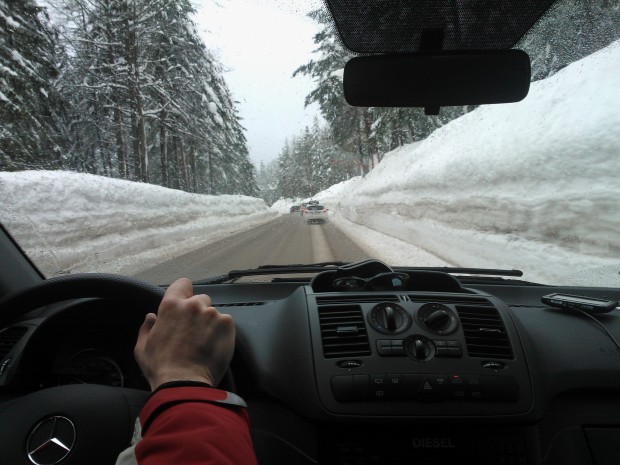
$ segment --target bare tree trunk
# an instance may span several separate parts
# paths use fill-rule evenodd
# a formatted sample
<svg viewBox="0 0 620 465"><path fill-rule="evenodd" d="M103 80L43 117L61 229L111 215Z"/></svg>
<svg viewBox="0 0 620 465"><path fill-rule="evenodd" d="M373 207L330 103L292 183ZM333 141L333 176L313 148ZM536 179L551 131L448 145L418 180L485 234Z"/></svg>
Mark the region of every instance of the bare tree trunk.
<svg viewBox="0 0 620 465"><path fill-rule="evenodd" d="M139 129L139 145L140 149L141 169L142 167L141 174L142 180L145 182L149 182L149 173L148 158L146 137L145 120L143 112L143 107L139 89L138 92Z"/></svg>
<svg viewBox="0 0 620 465"><path fill-rule="evenodd" d="M365 158L363 148L361 129L360 128L358 124L357 133L357 140L359 160L361 172L362 177L363 176L368 173L367 172L367 167L365 163Z"/></svg>
<svg viewBox="0 0 620 465"><path fill-rule="evenodd" d="M97 163L97 155L99 155L103 170L105 175L108 175L107 170L105 156L103 146L103 142L101 132L101 128L100 105L99 98L96 91L97 90L93 91L94 107L94 114L96 137L96 146L93 152L93 174L98 174Z"/></svg>
<svg viewBox="0 0 620 465"><path fill-rule="evenodd" d="M162 185L169 188L169 178L168 155L168 133L166 125L166 112L164 108L160 113L160 153L161 167Z"/></svg>
<svg viewBox="0 0 620 465"><path fill-rule="evenodd" d="M414 142L415 140L415 129L413 123L411 119L409 119L407 123L411 142Z"/></svg>
<svg viewBox="0 0 620 465"><path fill-rule="evenodd" d="M123 128L123 118L121 110L119 107L120 103L119 95L119 91L115 85L111 89L111 99L113 106L113 119L116 126L115 134L116 150L116 155L118 166L118 176L124 179L129 179L129 173L127 161L127 150L126 143L124 139ZM113 44L116 39L109 22L106 26L106 37L109 45L107 47L107 63L111 70L115 62L118 51ZM118 83L117 78L113 73L112 79L113 85Z"/></svg>
<svg viewBox="0 0 620 465"><path fill-rule="evenodd" d="M368 156L372 169L374 169L374 164L378 151L376 141L374 137L372 137L372 115L366 107L363 111L363 120L365 136L367 142L368 152Z"/></svg>
<svg viewBox="0 0 620 465"><path fill-rule="evenodd" d="M119 175L124 179L129 179L129 169L127 161L127 149L123 134L123 119L122 114L116 102L114 112L116 124L116 140L117 156ZM113 100L116 101L116 95Z"/></svg>
<svg viewBox="0 0 620 465"><path fill-rule="evenodd" d="M175 135L176 169L177 186L178 189L187 191L189 186L188 179L187 164L184 144L182 139L177 132Z"/></svg>
<svg viewBox="0 0 620 465"><path fill-rule="evenodd" d="M181 169L180 173L183 177L183 190L188 191L190 190L189 176L187 158L182 140L180 140L180 151L179 149L180 157L180 163Z"/></svg>
<svg viewBox="0 0 620 465"><path fill-rule="evenodd" d="M131 116L132 138L132 151L134 166L134 178L140 181L141 171L141 162L139 154L139 142L137 124L137 119L135 111L135 107L132 103ZM132 94L132 100L134 98Z"/></svg>
<svg viewBox="0 0 620 465"><path fill-rule="evenodd" d="M127 60L129 67L129 81L131 109L132 142L134 162L134 173L136 178L141 181L148 181L148 161L146 155L146 136L144 124L144 118L140 87L139 54L136 29L136 24L137 18L134 4L132 15L133 24L130 26L126 21L127 35L127 41L126 46Z"/></svg>
<svg viewBox="0 0 620 465"><path fill-rule="evenodd" d="M191 147L189 154L190 174L191 192L197 193L198 189L197 188L197 179L196 156L196 151L194 147Z"/></svg>
<svg viewBox="0 0 620 465"><path fill-rule="evenodd" d="M211 152L209 150L208 159L209 181L209 192L211 195L215 195L214 175L213 170L213 164Z"/></svg>
<svg viewBox="0 0 620 465"><path fill-rule="evenodd" d="M179 174L178 159L178 150L179 152L178 144L178 135L174 132L172 136L173 144L173 152L171 155L170 159L174 161L169 167L170 169L170 175L171 187L175 189L180 189L178 172Z"/></svg>

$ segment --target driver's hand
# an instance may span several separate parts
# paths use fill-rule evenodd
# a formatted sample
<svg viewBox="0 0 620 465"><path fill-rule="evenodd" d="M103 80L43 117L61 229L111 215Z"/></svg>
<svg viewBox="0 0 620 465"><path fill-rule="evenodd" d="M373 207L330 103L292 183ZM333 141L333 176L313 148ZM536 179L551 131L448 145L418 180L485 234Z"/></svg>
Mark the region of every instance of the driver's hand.
<svg viewBox="0 0 620 465"><path fill-rule="evenodd" d="M134 352L137 361L152 390L164 383L172 381L200 381L215 386L219 383L227 369L233 355L235 340L235 331L233 319L230 315L222 314L214 307L208 294L193 295L192 284L188 279L183 278L174 282L167 290L159 307L158 314L149 313L140 328Z"/></svg>

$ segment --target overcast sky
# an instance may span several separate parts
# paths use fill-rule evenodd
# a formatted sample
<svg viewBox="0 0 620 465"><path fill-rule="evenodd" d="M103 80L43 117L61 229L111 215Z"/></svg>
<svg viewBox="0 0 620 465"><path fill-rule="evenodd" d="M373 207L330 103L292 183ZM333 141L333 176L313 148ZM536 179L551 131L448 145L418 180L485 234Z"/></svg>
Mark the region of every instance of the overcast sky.
<svg viewBox="0 0 620 465"><path fill-rule="evenodd" d="M309 61L312 52L316 47L312 39L318 29L316 24L304 15L320 2L315 0L220 0L216 3L210 0L196 2L197 7L196 24L209 49L215 51L227 71L225 78L234 97L239 103L238 107L245 127L252 161L259 167L261 161L267 162L277 157L286 138L299 133L306 125L310 125L318 110L316 105L304 109L304 97L313 89L313 83L305 76L292 77L293 70Z"/></svg>

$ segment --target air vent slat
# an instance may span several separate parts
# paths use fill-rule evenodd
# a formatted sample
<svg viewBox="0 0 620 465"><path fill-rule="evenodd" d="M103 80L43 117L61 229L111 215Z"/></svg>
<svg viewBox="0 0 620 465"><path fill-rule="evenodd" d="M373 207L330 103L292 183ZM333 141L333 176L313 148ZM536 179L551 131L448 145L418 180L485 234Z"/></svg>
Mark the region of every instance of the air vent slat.
<svg viewBox="0 0 620 465"><path fill-rule="evenodd" d="M466 336L468 343L468 345L480 347L488 346L499 347L503 347L510 348L510 346L505 339L497 339L495 340L490 338L486 339L469 337Z"/></svg>
<svg viewBox="0 0 620 465"><path fill-rule="evenodd" d="M476 305L480 306L489 305L491 304L483 298L456 294L445 295L435 294L409 294L408 296L411 301L427 303L429 302L444 303L456 305L462 304L463 305Z"/></svg>
<svg viewBox="0 0 620 465"><path fill-rule="evenodd" d="M329 336L331 333L336 334L338 333L338 328L342 327L343 326L354 326L359 331L363 331L363 325L358 324L348 325L350 324L347 324L343 325L338 325L334 327L323 328L322 330L322 334L326 335L324 336Z"/></svg>
<svg viewBox="0 0 620 465"><path fill-rule="evenodd" d="M18 326L16 327L11 327L0 331L0 361L4 359L23 336L26 333L27 329L26 327Z"/></svg>
<svg viewBox="0 0 620 465"><path fill-rule="evenodd" d="M214 307L243 307L256 306L260 306L265 304L265 302L238 302L236 303L229 303L213 304Z"/></svg>
<svg viewBox="0 0 620 465"><path fill-rule="evenodd" d="M323 333L327 333L331 331L335 331L340 327L344 325L348 326L350 325L354 325L360 327L364 325L359 323L358 323L351 321L352 322L346 321L342 321L344 322L334 325L327 325L323 326Z"/></svg>
<svg viewBox="0 0 620 465"><path fill-rule="evenodd" d="M346 337L341 340L333 339L335 338L329 339L324 340L324 348L327 349L330 347L337 347L343 350L346 350L354 348L364 348L368 346L367 342L363 338L360 342L360 340L352 340Z"/></svg>
<svg viewBox="0 0 620 465"><path fill-rule="evenodd" d="M511 349L512 348L508 347L502 345L498 346L483 344L485 345L481 345L473 343L473 344L467 346L470 347L477 352L484 351L488 349L490 351L510 351Z"/></svg>
<svg viewBox="0 0 620 465"><path fill-rule="evenodd" d="M470 328L473 330L478 330L478 328L502 328L505 326L501 322L497 321L490 320L486 320L481 318L461 318L461 322L464 328Z"/></svg>
<svg viewBox="0 0 620 465"><path fill-rule="evenodd" d="M342 312L334 312L334 314L324 315L323 315L325 323L337 322L341 320L344 320L349 321L353 318L358 321L363 321L363 317L361 317L357 318L348 313Z"/></svg>
<svg viewBox="0 0 620 465"><path fill-rule="evenodd" d="M484 357L506 359L512 359L514 356L505 326L501 317L496 308L486 301L486 305L461 305L457 304L456 307L464 334L468 353L470 357Z"/></svg>
<svg viewBox="0 0 620 465"><path fill-rule="evenodd" d="M317 296L316 299L318 305L336 305L341 304L364 303L396 302L400 301L398 295L383 295L369 294L367 295L348 295L326 296Z"/></svg>
<svg viewBox="0 0 620 465"><path fill-rule="evenodd" d="M324 305L318 307L322 343L324 356L327 358L361 356L370 355L370 346L363 314L360 306L356 305L346 305L328 306Z"/></svg>

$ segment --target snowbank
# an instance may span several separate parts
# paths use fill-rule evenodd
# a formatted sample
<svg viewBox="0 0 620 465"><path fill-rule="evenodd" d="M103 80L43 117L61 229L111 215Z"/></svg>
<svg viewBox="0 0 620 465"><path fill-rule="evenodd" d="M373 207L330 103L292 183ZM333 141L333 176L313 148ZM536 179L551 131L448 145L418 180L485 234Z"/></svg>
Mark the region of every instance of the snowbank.
<svg viewBox="0 0 620 465"><path fill-rule="evenodd" d="M193 194L148 184L132 182L86 174L67 172L26 171L15 173L0 173L0 216L8 230L20 235L17 240L47 276L90 269L113 272L125 272L158 262L188 251L231 233L237 229L244 229L269 220L278 214L260 199L235 195L213 196Z"/></svg>
<svg viewBox="0 0 620 465"><path fill-rule="evenodd" d="M614 270L606 284L619 285L620 217L618 213L620 152L620 41L571 65L549 78L533 83L528 97L521 103L481 107L437 130L421 144L403 148L390 154L364 179L346 186L333 196L326 192L316 195L334 208L339 202L339 212L349 220L418 246L456 265L519 268L525 270L527 278L566 283L567 273L577 273L582 276L602 270ZM588 283L598 282L587 276Z"/></svg>
<svg viewBox="0 0 620 465"><path fill-rule="evenodd" d="M285 199L281 198L274 203L271 207L272 210L274 210L280 214L286 214L290 213L290 207L294 205L299 205L301 201L300 199Z"/></svg>

